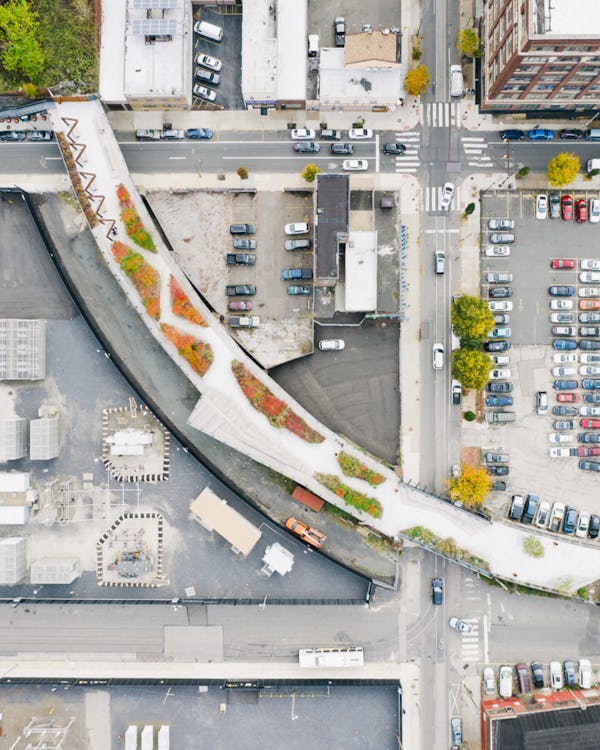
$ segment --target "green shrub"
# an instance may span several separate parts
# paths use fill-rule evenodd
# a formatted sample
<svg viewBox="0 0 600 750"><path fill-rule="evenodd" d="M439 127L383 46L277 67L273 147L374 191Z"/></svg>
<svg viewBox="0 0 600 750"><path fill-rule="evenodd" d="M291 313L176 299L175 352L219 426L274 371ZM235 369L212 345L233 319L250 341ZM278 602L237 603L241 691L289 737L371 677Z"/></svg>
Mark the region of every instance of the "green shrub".
<svg viewBox="0 0 600 750"><path fill-rule="evenodd" d="M476 420L476 415L474 412L470 411L465 411L463 415L463 418L467 421L472 421Z"/></svg>

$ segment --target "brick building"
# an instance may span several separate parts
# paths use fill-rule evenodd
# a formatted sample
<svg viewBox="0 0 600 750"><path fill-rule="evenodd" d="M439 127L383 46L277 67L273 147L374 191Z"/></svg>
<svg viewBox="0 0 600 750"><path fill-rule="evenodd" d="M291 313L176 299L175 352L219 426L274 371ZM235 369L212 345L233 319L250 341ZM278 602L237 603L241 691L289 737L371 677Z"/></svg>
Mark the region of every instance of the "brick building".
<svg viewBox="0 0 600 750"><path fill-rule="evenodd" d="M481 22L482 49L480 83L481 87L481 111L488 113L508 113L554 114L558 117L600 114L600 3L587 0L484 0Z"/></svg>

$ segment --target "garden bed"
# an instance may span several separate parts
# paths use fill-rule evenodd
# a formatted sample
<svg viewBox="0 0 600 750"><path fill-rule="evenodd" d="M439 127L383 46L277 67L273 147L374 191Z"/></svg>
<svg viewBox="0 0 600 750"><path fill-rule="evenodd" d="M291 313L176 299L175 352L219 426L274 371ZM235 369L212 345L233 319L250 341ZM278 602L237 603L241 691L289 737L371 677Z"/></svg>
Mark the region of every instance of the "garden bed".
<svg viewBox="0 0 600 750"><path fill-rule="evenodd" d="M380 502L375 498L370 497L353 489L342 482L339 477L329 474L317 474L316 479L339 497L343 499L345 503L375 518L381 518L383 514L383 508Z"/></svg>
<svg viewBox="0 0 600 750"><path fill-rule="evenodd" d="M149 264L145 260L140 253L134 251L122 242L113 242L112 251L115 258L124 272L131 280L139 294L148 314L157 320L160 318L160 277L157 271Z"/></svg>
<svg viewBox="0 0 600 750"><path fill-rule="evenodd" d="M209 344L201 341L171 325L163 323L161 329L166 338L175 345L180 355L185 359L195 372L202 376L206 374L214 359L212 348Z"/></svg>
<svg viewBox="0 0 600 750"><path fill-rule="evenodd" d="M352 456L344 451L340 451L338 458L338 462L344 475L358 478L366 481L374 487L385 481L385 478L380 474L370 469L357 458Z"/></svg>
<svg viewBox="0 0 600 750"><path fill-rule="evenodd" d="M192 323L203 326L207 325L199 312L192 305L188 297L174 277L170 275L169 286L172 310L175 315L184 318Z"/></svg>
<svg viewBox="0 0 600 750"><path fill-rule="evenodd" d="M116 191L121 209L121 219L125 226L128 236L139 246L151 252L156 252L156 248L151 236L145 228L137 212L126 188L121 184Z"/></svg>

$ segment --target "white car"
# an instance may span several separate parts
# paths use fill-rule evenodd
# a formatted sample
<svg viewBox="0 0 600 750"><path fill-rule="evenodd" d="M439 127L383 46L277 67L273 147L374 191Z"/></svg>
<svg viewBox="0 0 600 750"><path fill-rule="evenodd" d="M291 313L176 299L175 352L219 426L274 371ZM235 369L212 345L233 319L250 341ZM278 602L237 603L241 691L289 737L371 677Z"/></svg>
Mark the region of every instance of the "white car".
<svg viewBox="0 0 600 750"><path fill-rule="evenodd" d="M284 233L287 235L292 235L305 234L309 232L310 228L310 224L306 222L300 222L294 223L286 224L284 228Z"/></svg>
<svg viewBox="0 0 600 750"><path fill-rule="evenodd" d="M548 198L546 194L538 194L536 201L536 219L541 220L546 219L548 214Z"/></svg>
<svg viewBox="0 0 600 750"><path fill-rule="evenodd" d="M590 223L600 223L600 199L590 199L589 204L589 212L588 214Z"/></svg>
<svg viewBox="0 0 600 750"><path fill-rule="evenodd" d="M546 501L541 501L538 508L535 518L535 525L540 528L544 528L547 524L550 512L550 504ZM567 452L571 452L567 449L561 449L551 448L550 451L555 450L567 450Z"/></svg>
<svg viewBox="0 0 600 750"><path fill-rule="evenodd" d="M444 348L441 343L437 343L433 345L432 356L432 364L434 369L437 370L442 369L444 365Z"/></svg>
<svg viewBox="0 0 600 750"><path fill-rule="evenodd" d="M495 694L496 688L495 676L493 668L488 666L484 668L483 673L483 680L484 690L487 695Z"/></svg>
<svg viewBox="0 0 600 750"><path fill-rule="evenodd" d="M579 415L585 417L595 417L600 416L600 406L579 406Z"/></svg>
<svg viewBox="0 0 600 750"><path fill-rule="evenodd" d="M193 93L197 96L208 101L215 101L216 97L216 92L213 90L199 84L195 84L193 88Z"/></svg>
<svg viewBox="0 0 600 750"><path fill-rule="evenodd" d="M596 270L600 270L600 260L596 259L583 259L580 264L581 270L588 270L592 271Z"/></svg>
<svg viewBox="0 0 600 750"><path fill-rule="evenodd" d="M488 302L488 307L491 312L509 312L513 310L513 302L506 300L500 300L498 301L492 301Z"/></svg>
<svg viewBox="0 0 600 750"><path fill-rule="evenodd" d="M366 171L368 168L368 161L364 159L343 160L342 169L346 171Z"/></svg>
<svg viewBox="0 0 600 750"><path fill-rule="evenodd" d="M568 376L577 375L577 367L566 367L558 366L553 368L552 369L552 376L556 378L560 378Z"/></svg>
<svg viewBox="0 0 600 750"><path fill-rule="evenodd" d="M578 362L578 354L574 353L555 353L553 356L554 363L561 364L569 364Z"/></svg>
<svg viewBox="0 0 600 750"><path fill-rule="evenodd" d="M348 131L348 138L352 140L360 140L369 139L373 137L373 132L371 129L361 128L353 128Z"/></svg>
<svg viewBox="0 0 600 750"><path fill-rule="evenodd" d="M574 305L574 301L570 299L554 299L550 301L550 310L572 310Z"/></svg>
<svg viewBox="0 0 600 750"><path fill-rule="evenodd" d="M499 245L495 246L487 246L484 251L485 257L506 257L510 256L510 247L506 245Z"/></svg>
<svg viewBox="0 0 600 750"><path fill-rule="evenodd" d="M581 364L587 364L600 363L600 354L587 353L583 353L580 358Z"/></svg>
<svg viewBox="0 0 600 750"><path fill-rule="evenodd" d="M588 537L587 536L590 520L590 514L586 511L580 511L577 518L575 533L575 536L582 538Z"/></svg>
<svg viewBox="0 0 600 750"><path fill-rule="evenodd" d="M315 130L311 129L292 129L290 135L292 140L314 140L316 136Z"/></svg>
<svg viewBox="0 0 600 750"><path fill-rule="evenodd" d="M198 53L196 60L196 64L217 72L221 71L222 67L222 61L216 58L210 56L203 53Z"/></svg>
<svg viewBox="0 0 600 750"><path fill-rule="evenodd" d="M579 281L582 283L596 283L600 282L600 271L584 271L579 274Z"/></svg>
<svg viewBox="0 0 600 750"><path fill-rule="evenodd" d="M592 365L585 365L579 367L579 374L586 376L593 376L595 377L600 375L600 367Z"/></svg>
<svg viewBox="0 0 600 750"><path fill-rule="evenodd" d="M587 298L598 297L600 296L600 287L580 287L578 290L578 295L583 298Z"/></svg>
<svg viewBox="0 0 600 750"><path fill-rule="evenodd" d="M581 689L585 689L586 690L591 688L592 672L591 664L590 660L586 659L579 659L579 668L578 683Z"/></svg>
<svg viewBox="0 0 600 750"><path fill-rule="evenodd" d="M574 437L572 435L561 433L551 433L547 436L550 443L568 443L573 442Z"/></svg>
<svg viewBox="0 0 600 750"><path fill-rule="evenodd" d="M505 665L500 667L499 674L499 695L504 698L509 698L512 696L513 678L513 674L512 667Z"/></svg>
<svg viewBox="0 0 600 750"><path fill-rule="evenodd" d="M566 312L555 312L550 314L550 322L557 324L570 324L574 323L575 318L574 313Z"/></svg>
<svg viewBox="0 0 600 750"><path fill-rule="evenodd" d="M495 369L491 370L489 376L491 380L496 380L507 379L511 378L511 370L508 368L504 368L500 369Z"/></svg>
<svg viewBox="0 0 600 750"><path fill-rule="evenodd" d="M318 348L323 351L339 351L345 349L345 344L344 340L338 339L325 339L318 342Z"/></svg>
<svg viewBox="0 0 600 750"><path fill-rule="evenodd" d="M557 690L562 689L564 685L562 673L561 666L560 662L552 661L550 664L550 685L552 689Z"/></svg>
<svg viewBox="0 0 600 750"><path fill-rule="evenodd" d="M571 449L567 448L561 448L553 447L549 449L549 456L553 458L564 457L570 457L571 453Z"/></svg>
<svg viewBox="0 0 600 750"><path fill-rule="evenodd" d="M455 188L454 184L450 182L446 182L443 187L442 191L442 195L440 205L443 210L449 210L454 194Z"/></svg>
<svg viewBox="0 0 600 750"><path fill-rule="evenodd" d="M506 366L510 364L510 357L503 355L491 355L491 359L494 365L498 367L499 366Z"/></svg>

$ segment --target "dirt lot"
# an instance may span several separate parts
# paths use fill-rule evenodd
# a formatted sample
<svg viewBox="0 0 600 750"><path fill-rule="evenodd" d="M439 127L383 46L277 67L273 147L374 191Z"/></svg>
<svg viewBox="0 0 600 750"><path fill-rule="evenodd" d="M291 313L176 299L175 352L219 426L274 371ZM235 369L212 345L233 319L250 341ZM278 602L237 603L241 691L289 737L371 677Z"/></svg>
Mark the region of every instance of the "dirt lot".
<svg viewBox="0 0 600 750"><path fill-rule="evenodd" d="M295 221L310 221L312 214L312 194L308 192L237 193L230 191L188 191L176 194L164 191L148 193L147 198L173 248L178 264L219 315L229 316L224 287L228 284L256 284L257 292L253 298L252 314L260 316L260 328L253 330L235 332L235 336L260 363L268 368L313 352L312 297L287 296L287 284L281 280L281 270L288 267L312 268L312 253L288 252L284 250L283 224ZM256 266L226 266L225 253L234 251L228 225L235 223L256 223ZM280 232L272 229L280 225Z"/></svg>

